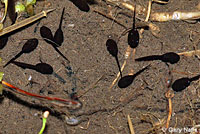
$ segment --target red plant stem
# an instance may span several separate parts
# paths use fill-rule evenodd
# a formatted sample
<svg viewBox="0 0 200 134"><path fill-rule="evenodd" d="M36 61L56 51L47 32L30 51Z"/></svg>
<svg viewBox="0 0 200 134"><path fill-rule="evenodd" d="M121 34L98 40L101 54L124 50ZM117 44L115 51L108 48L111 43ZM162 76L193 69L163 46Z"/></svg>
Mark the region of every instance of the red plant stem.
<svg viewBox="0 0 200 134"><path fill-rule="evenodd" d="M37 94L36 94L25 91L14 86L2 80L1 82L2 84L7 86L11 88L16 90L16 91L21 93L22 94L34 97L39 98L45 99L51 101L57 101L65 103L71 103L73 105L77 105L80 103L75 101L59 98L55 97L42 96Z"/></svg>

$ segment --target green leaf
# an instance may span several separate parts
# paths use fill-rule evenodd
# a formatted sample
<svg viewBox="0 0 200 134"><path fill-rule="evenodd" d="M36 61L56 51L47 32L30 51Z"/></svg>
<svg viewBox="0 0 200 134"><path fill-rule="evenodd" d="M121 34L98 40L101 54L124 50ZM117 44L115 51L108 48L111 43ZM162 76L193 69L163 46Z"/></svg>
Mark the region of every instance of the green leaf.
<svg viewBox="0 0 200 134"><path fill-rule="evenodd" d="M26 6L30 5L34 5L36 2L36 0L26 0L25 4Z"/></svg>
<svg viewBox="0 0 200 134"><path fill-rule="evenodd" d="M20 2L17 2L15 6L15 10L17 13L22 12L24 12L26 10L25 5Z"/></svg>

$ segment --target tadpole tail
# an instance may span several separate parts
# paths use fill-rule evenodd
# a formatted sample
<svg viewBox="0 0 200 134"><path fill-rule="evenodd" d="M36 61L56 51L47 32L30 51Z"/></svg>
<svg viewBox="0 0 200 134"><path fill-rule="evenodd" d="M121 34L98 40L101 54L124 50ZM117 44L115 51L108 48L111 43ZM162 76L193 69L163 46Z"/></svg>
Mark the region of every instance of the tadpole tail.
<svg viewBox="0 0 200 134"><path fill-rule="evenodd" d="M151 55L153 56L148 56L135 59L135 61L150 61L157 60L161 60L163 58L159 55Z"/></svg>
<svg viewBox="0 0 200 134"><path fill-rule="evenodd" d="M135 23L136 11L136 4L135 0L133 1L135 2L134 9L134 13L133 20L133 24L132 28L135 29Z"/></svg>
<svg viewBox="0 0 200 134"><path fill-rule="evenodd" d="M60 20L59 29L61 29L62 25L63 19L65 8L64 6L62 13Z"/></svg>
<svg viewBox="0 0 200 134"><path fill-rule="evenodd" d="M150 67L150 65L147 66L140 70L136 73L132 76L135 77L137 76Z"/></svg>
<svg viewBox="0 0 200 134"><path fill-rule="evenodd" d="M15 60L20 57L23 53L21 52L19 53L9 61L2 67L4 68Z"/></svg>
<svg viewBox="0 0 200 134"><path fill-rule="evenodd" d="M195 81L199 79L200 77L200 75L196 75L198 76L195 76L191 78L190 77L190 81Z"/></svg>
<svg viewBox="0 0 200 134"><path fill-rule="evenodd" d="M122 74L120 64L118 58L119 57L115 57L117 64L121 77L122 79Z"/></svg>
<svg viewBox="0 0 200 134"><path fill-rule="evenodd" d="M25 68L36 70L36 67L33 65L20 62L14 61L11 62L11 63L16 65L16 66L20 67L24 69L27 69Z"/></svg>
<svg viewBox="0 0 200 134"><path fill-rule="evenodd" d="M58 47L54 47L54 49L66 60L69 64L70 62L58 49L56 48Z"/></svg>

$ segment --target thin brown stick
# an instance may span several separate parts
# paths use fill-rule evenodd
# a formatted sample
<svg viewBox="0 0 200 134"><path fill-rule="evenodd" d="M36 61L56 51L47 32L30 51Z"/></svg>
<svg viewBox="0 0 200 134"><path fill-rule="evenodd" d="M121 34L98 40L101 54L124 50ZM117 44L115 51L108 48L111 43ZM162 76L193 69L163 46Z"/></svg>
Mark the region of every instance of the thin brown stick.
<svg viewBox="0 0 200 134"><path fill-rule="evenodd" d="M87 93L90 89L94 88L94 87L101 79L104 75L101 76L93 83L87 88L82 92L78 93L78 98L80 98Z"/></svg>
<svg viewBox="0 0 200 134"><path fill-rule="evenodd" d="M172 102L171 98L175 97L174 96L174 95L171 90L168 90L165 95L165 96L168 100L169 109L168 116L166 124L166 128L168 129L169 128L169 124L171 119L172 111Z"/></svg>
<svg viewBox="0 0 200 134"><path fill-rule="evenodd" d="M131 134L135 134L132 122L130 116L131 115L127 115L127 116L129 127Z"/></svg>
<svg viewBox="0 0 200 134"><path fill-rule="evenodd" d="M189 51L178 53L178 55L182 55L185 56L190 57L194 55L199 55L200 57L200 50L192 50L194 51Z"/></svg>
<svg viewBox="0 0 200 134"><path fill-rule="evenodd" d="M14 31L28 25L29 24L30 24L42 18L47 16L47 14L55 10L56 9L48 9L50 10L43 11L33 16L21 21L10 26L6 28L2 29L2 31L0 31L0 37L4 35Z"/></svg>
<svg viewBox="0 0 200 134"><path fill-rule="evenodd" d="M146 22L148 22L150 16L151 10L152 0L149 0L148 7L147 15L145 21ZM140 36L143 37L141 35L144 31L144 29L143 27L140 31Z"/></svg>

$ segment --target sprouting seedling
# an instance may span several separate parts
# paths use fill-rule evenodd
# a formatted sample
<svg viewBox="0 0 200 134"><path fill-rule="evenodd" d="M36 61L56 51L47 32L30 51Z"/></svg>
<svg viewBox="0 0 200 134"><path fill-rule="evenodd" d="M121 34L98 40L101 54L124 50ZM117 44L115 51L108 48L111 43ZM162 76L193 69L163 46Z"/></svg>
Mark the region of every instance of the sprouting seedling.
<svg viewBox="0 0 200 134"><path fill-rule="evenodd" d="M120 73L120 74L122 78L122 74L119 62L118 57L118 49L116 41L115 41L112 39L108 39L106 43L106 46L109 53L114 57L115 57L117 63Z"/></svg>
<svg viewBox="0 0 200 134"><path fill-rule="evenodd" d="M136 48L138 46L139 42L139 33L137 29L135 27L135 23L136 9L136 4L134 10L133 23L132 28L128 33L128 45L132 48Z"/></svg>
<svg viewBox="0 0 200 134"><path fill-rule="evenodd" d="M48 27L44 26L43 25L40 29L40 33L42 37L47 43L51 44L58 53L69 63L70 61L59 51L57 47L61 46L61 44L62 44L64 40L63 37L64 39L63 34L63 32L61 28L62 26L62 22L64 13L64 9L66 8L64 8L62 13L59 27L56 32L54 36L53 35L51 31Z"/></svg>
<svg viewBox="0 0 200 134"><path fill-rule="evenodd" d="M47 13L49 13L55 10L53 9L48 9L50 10L43 11L33 16L21 21L10 26L5 28L0 31L0 37L14 31L30 24L42 18L47 16Z"/></svg>
<svg viewBox="0 0 200 134"><path fill-rule="evenodd" d="M43 122L42 127L39 133L39 134L43 134L44 131L46 126L47 119L49 115L49 111L45 111L43 114L43 119L42 117Z"/></svg>
<svg viewBox="0 0 200 134"><path fill-rule="evenodd" d="M49 75L51 74L55 76L55 77L59 79L59 81L60 81L65 84L66 82L63 78L56 73L54 71L51 65L50 65L46 63L39 63L35 65L33 65L25 63L14 61L10 62L24 69L31 69L36 71L42 74L49 74Z"/></svg>
<svg viewBox="0 0 200 134"><path fill-rule="evenodd" d="M198 76L195 76L191 78L186 77L178 79L172 84L172 89L177 92L179 92L185 89L190 85L192 81L195 81L199 79L200 77L200 75L196 75Z"/></svg>
<svg viewBox="0 0 200 134"><path fill-rule="evenodd" d="M150 65L147 66L136 73L132 75L128 75L121 78L118 83L119 88L125 88L132 84L134 79L137 77L135 76L137 76L147 69L148 69Z"/></svg>
<svg viewBox="0 0 200 134"><path fill-rule="evenodd" d="M63 32L62 29L62 25L63 19L65 8L63 8L63 9L60 20L59 26L54 35L54 41L60 46L61 46L64 40Z"/></svg>
<svg viewBox="0 0 200 134"><path fill-rule="evenodd" d="M6 63L7 64L3 66L5 67L13 61L17 59L19 57L24 53L29 53L36 49L36 48L38 45L38 40L35 38L31 39L29 39L24 45L22 48L22 50L14 57L12 59Z"/></svg>
<svg viewBox="0 0 200 134"><path fill-rule="evenodd" d="M137 61L149 61L156 60L160 60L166 63L174 64L178 62L180 60L180 56L177 54L173 52L169 52L167 53L166 53L162 55L154 55L138 58L134 60Z"/></svg>

